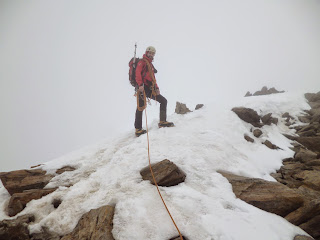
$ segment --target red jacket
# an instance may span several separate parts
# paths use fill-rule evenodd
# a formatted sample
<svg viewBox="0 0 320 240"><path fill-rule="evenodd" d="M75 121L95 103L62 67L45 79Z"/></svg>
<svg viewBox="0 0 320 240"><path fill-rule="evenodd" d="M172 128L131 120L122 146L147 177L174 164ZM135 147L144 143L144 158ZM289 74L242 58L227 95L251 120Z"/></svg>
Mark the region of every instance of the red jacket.
<svg viewBox="0 0 320 240"><path fill-rule="evenodd" d="M152 86L152 77L149 72L148 67L144 59L146 59L150 64L152 68L152 73L155 79L154 70L155 70L151 59L146 56L146 54L144 54L143 57L143 59L139 61L136 70L136 81L139 86L143 85L144 84L148 86ZM156 87L158 90L158 86L156 83Z"/></svg>

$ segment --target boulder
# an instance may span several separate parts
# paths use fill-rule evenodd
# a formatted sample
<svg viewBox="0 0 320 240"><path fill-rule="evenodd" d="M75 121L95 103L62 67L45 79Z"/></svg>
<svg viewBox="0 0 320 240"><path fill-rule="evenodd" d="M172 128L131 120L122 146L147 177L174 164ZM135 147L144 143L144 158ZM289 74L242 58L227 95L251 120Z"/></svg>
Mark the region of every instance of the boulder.
<svg viewBox="0 0 320 240"><path fill-rule="evenodd" d="M10 199L8 206L8 214L10 217L14 216L25 208L27 203L34 199L39 199L46 195L51 193L56 190L56 188L54 189L36 189L26 190L22 193L14 193Z"/></svg>
<svg viewBox="0 0 320 240"><path fill-rule="evenodd" d="M316 239L319 239L320 237L320 215L317 215L319 216L313 218L309 221L303 224L299 225L299 227L305 231Z"/></svg>
<svg viewBox="0 0 320 240"><path fill-rule="evenodd" d="M251 124L255 127L262 127L262 125L260 122L260 117L257 113L257 112L252 109L248 108L240 107L236 107L231 110L237 114L239 118L246 122Z"/></svg>
<svg viewBox="0 0 320 240"><path fill-rule="evenodd" d="M302 235L296 235L293 240L314 240L314 238L308 236Z"/></svg>
<svg viewBox="0 0 320 240"><path fill-rule="evenodd" d="M190 109L186 106L187 105L179 102L176 102L176 104L175 113L180 114L187 114L185 113L191 112Z"/></svg>
<svg viewBox="0 0 320 240"><path fill-rule="evenodd" d="M315 170L316 171L309 170L305 170L293 175L294 178L299 180L303 182L303 184L315 190L320 191L320 172Z"/></svg>
<svg viewBox="0 0 320 240"><path fill-rule="evenodd" d="M255 139L253 139L249 136L248 135L244 135L244 137L248 142L252 142L253 144L254 140Z"/></svg>
<svg viewBox="0 0 320 240"><path fill-rule="evenodd" d="M172 162L167 159L166 159L162 161L151 165L154 176L158 185L161 186L168 186L166 187L177 185L185 180L186 176L186 174L181 170ZM149 166L147 166L140 171L141 177L142 175L143 180L147 180L151 181L152 184L155 184Z"/></svg>
<svg viewBox="0 0 320 240"><path fill-rule="evenodd" d="M38 169L34 169L36 170L21 170L8 172L4 172L0 173L0 178L5 188L6 188L10 195L12 195L15 193L20 193L24 191L24 190L35 189L43 189L49 182L54 176L52 175L46 175L46 171L45 171Z"/></svg>
<svg viewBox="0 0 320 240"><path fill-rule="evenodd" d="M64 236L61 240L72 240L76 239L97 240L95 239L104 240L114 240L112 233L114 212L115 208L111 206L106 205L97 209L90 210L90 211L82 216L75 228L71 233Z"/></svg>
<svg viewBox="0 0 320 240"><path fill-rule="evenodd" d="M310 150L315 152L318 153L320 152L320 136L316 136L318 137L299 137L295 138L296 141L303 145Z"/></svg>
<svg viewBox="0 0 320 240"><path fill-rule="evenodd" d="M268 148L273 149L282 149L277 146L273 144L268 140L267 140L264 142L262 143L268 147Z"/></svg>
<svg viewBox="0 0 320 240"><path fill-rule="evenodd" d="M69 166L65 166L61 168L56 171L57 174L61 174L67 171L72 171L76 170L76 168Z"/></svg>
<svg viewBox="0 0 320 240"><path fill-rule="evenodd" d="M314 160L317 158L317 154L314 152L306 149L300 148L300 150L294 155L295 161L301 161L299 162L305 163L309 161Z"/></svg>
<svg viewBox="0 0 320 240"><path fill-rule="evenodd" d="M197 104L195 108L195 110L197 110L203 107L205 105L201 104Z"/></svg>
<svg viewBox="0 0 320 240"><path fill-rule="evenodd" d="M227 178L232 185L233 191L237 197L246 202L252 205L261 209L284 217L293 211L301 207L304 202L302 196L298 192L287 187L277 182L271 182L260 179L244 177L235 175L231 173L219 171L223 176Z"/></svg>
<svg viewBox="0 0 320 240"><path fill-rule="evenodd" d="M255 129L253 132L253 135L258 138L264 133L259 129Z"/></svg>
<svg viewBox="0 0 320 240"><path fill-rule="evenodd" d="M0 239L7 240L28 240L30 239L29 234L28 224L35 221L35 217L33 215L27 214L29 215L24 215L12 220L4 220L0 222Z"/></svg>
<svg viewBox="0 0 320 240"><path fill-rule="evenodd" d="M272 115L272 113L267 113L269 114L264 115L261 119L264 124L267 125L271 125L271 123L275 124L276 126L278 122L278 119L277 118L273 118Z"/></svg>

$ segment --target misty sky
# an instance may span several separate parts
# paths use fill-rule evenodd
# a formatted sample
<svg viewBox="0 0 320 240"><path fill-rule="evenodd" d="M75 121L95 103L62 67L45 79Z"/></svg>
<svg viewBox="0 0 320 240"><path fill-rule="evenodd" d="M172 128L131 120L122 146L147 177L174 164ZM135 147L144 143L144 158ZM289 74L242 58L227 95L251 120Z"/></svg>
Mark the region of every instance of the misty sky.
<svg viewBox="0 0 320 240"><path fill-rule="evenodd" d="M25 168L53 159L87 145L130 131L134 134L134 116L136 103L133 90L128 80L128 63L134 52L134 43L138 43L137 55L141 57L147 46L152 45L157 49L154 64L158 71L156 76L161 92L168 100L168 115L173 114L176 101L184 102L192 108L198 103L214 102L223 103L244 95L248 91L254 92L264 86L275 87L279 90L314 92L320 92L320 0L242 0L217 1L163 0L159 1L145 0L126 1L78 0L44 0L0 0L0 105L1 109L0 132L0 172ZM148 109L151 119L157 120L159 105L152 104Z"/></svg>

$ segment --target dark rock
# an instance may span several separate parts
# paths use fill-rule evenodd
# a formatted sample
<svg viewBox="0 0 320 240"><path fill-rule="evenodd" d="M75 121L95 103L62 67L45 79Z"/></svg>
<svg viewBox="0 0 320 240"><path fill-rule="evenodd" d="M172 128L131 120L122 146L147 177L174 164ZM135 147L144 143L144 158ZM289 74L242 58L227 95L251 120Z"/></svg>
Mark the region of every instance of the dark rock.
<svg viewBox="0 0 320 240"><path fill-rule="evenodd" d="M195 110L197 110L203 107L205 105L201 104L197 104L195 108Z"/></svg>
<svg viewBox="0 0 320 240"><path fill-rule="evenodd" d="M248 142L252 142L253 144L254 140L255 139L253 139L249 136L248 135L244 135L244 137Z"/></svg>
<svg viewBox="0 0 320 240"><path fill-rule="evenodd" d="M320 136L316 137L297 137L295 140L303 145L310 150L316 152L320 152Z"/></svg>
<svg viewBox="0 0 320 240"><path fill-rule="evenodd" d="M239 176L226 172L219 171L223 176L227 178L230 183L232 184L233 190L236 196L246 202L261 209L284 217L286 215L302 206L303 202L303 198L298 192L291 189L287 187L282 184L275 182L271 182L260 179L243 177Z"/></svg>
<svg viewBox="0 0 320 240"><path fill-rule="evenodd" d="M63 167L57 170L56 172L57 174L61 174L67 171L73 171L77 169L75 168L70 166L66 166L64 167Z"/></svg>
<svg viewBox="0 0 320 240"><path fill-rule="evenodd" d="M54 207L54 208L58 208L62 202L62 200L60 199L54 199L52 203Z"/></svg>
<svg viewBox="0 0 320 240"><path fill-rule="evenodd" d="M56 190L56 188L54 189L37 189L27 190L22 193L14 193L10 199L8 206L8 215L10 216L14 216L18 213L22 211L26 206L26 204L32 200L37 199L39 199L46 195L51 193Z"/></svg>
<svg viewBox="0 0 320 240"><path fill-rule="evenodd" d="M191 112L187 106L185 106L187 105L179 102L176 102L176 104L175 113L180 114L185 114L189 112Z"/></svg>
<svg viewBox="0 0 320 240"><path fill-rule="evenodd" d="M268 140L267 140L264 142L262 143L268 147L268 148L273 149L282 149L277 146L273 144Z"/></svg>
<svg viewBox="0 0 320 240"><path fill-rule="evenodd" d="M319 238L320 236L320 215L317 215L319 216L313 218L309 221L301 225L299 225L299 227L315 238Z"/></svg>
<svg viewBox="0 0 320 240"><path fill-rule="evenodd" d="M300 122L305 123L310 123L311 121L311 117L309 116L299 116L298 118Z"/></svg>
<svg viewBox="0 0 320 240"><path fill-rule="evenodd" d="M315 190L320 191L320 175L319 171L305 170L306 171L302 171L292 176L294 177L294 178L299 180L303 182L303 184Z"/></svg>
<svg viewBox="0 0 320 240"><path fill-rule="evenodd" d="M295 155L294 157L296 161L301 161L299 162L305 163L311 160L313 160L317 158L317 154L312 151L304 149L301 148Z"/></svg>
<svg viewBox="0 0 320 240"><path fill-rule="evenodd" d="M253 95L253 96L268 95L278 93L282 93L285 91L279 91L274 88L275 87L268 89L265 85L260 91L256 91Z"/></svg>
<svg viewBox="0 0 320 240"><path fill-rule="evenodd" d="M264 133L259 129L255 129L253 132L253 135L258 138Z"/></svg>
<svg viewBox="0 0 320 240"><path fill-rule="evenodd" d="M278 119L277 118L273 118L272 115L272 113L267 113L269 114L264 115L261 119L264 124L267 125L271 125L271 123L275 124L276 126L278 122Z"/></svg>
<svg viewBox="0 0 320 240"><path fill-rule="evenodd" d="M156 181L159 186L168 186L166 187L177 185L185 180L186 176L184 172L178 168L175 164L167 159L166 159L162 161L151 165ZM152 185L154 182L149 166L146 167L140 171L141 177L142 175L143 180L147 180L151 181Z"/></svg>
<svg viewBox="0 0 320 240"><path fill-rule="evenodd" d="M46 175L46 171L45 171L37 169L33 170L21 170L9 172L4 172L0 173L0 178L4 186L8 191L11 196L15 193L20 193L24 191L24 190L35 189L43 189L49 182L53 177L53 175Z"/></svg>
<svg viewBox="0 0 320 240"><path fill-rule="evenodd" d="M12 220L4 220L0 222L0 239L7 240L28 240L30 239L29 235L28 224L35 221L35 219L33 215L27 214L29 215L24 215Z"/></svg>
<svg viewBox="0 0 320 240"><path fill-rule="evenodd" d="M260 117L257 113L257 112L252 109L248 108L240 107L236 107L231 110L236 113L240 119L241 119L246 122L251 124L256 127L262 127L262 125L260 122Z"/></svg>
<svg viewBox="0 0 320 240"><path fill-rule="evenodd" d="M69 234L65 235L61 240L73 240L78 239L97 240L95 239L104 240L114 240L112 233L113 224L114 208L113 206L107 206L109 205L98 208L91 210L87 213L82 216L74 230Z"/></svg>
<svg viewBox="0 0 320 240"><path fill-rule="evenodd" d="M253 95L248 91L245 95L245 97L248 97Z"/></svg>

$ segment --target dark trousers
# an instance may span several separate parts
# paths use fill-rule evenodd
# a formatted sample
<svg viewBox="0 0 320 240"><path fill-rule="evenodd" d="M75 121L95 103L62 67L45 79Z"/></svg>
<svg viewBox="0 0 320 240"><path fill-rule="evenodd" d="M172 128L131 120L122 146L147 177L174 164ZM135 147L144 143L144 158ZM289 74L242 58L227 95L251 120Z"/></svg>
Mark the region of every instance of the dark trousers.
<svg viewBox="0 0 320 240"><path fill-rule="evenodd" d="M166 98L164 97L160 94L160 95L155 96L157 97L152 96L152 99L155 100L160 103L160 121L166 121L167 102ZM135 117L135 128L138 129L142 128L142 117L143 111L139 111L137 107ZM145 103L144 102L143 93L141 96L140 92L137 92L138 95L139 93L139 105L140 107L144 106ZM144 90L145 88L146 97L151 98L151 94L152 92L149 87L145 85Z"/></svg>

